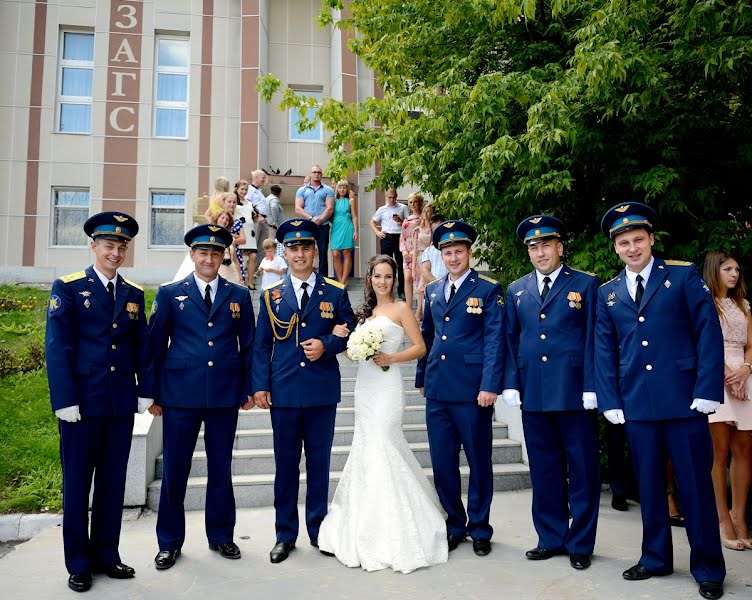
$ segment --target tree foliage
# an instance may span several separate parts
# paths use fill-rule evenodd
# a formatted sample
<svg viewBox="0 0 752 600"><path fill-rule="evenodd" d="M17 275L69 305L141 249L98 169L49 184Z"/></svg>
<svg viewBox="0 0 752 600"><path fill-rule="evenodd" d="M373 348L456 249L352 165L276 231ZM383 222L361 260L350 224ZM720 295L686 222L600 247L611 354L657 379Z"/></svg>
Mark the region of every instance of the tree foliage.
<svg viewBox="0 0 752 600"><path fill-rule="evenodd" d="M747 187L752 165L752 5L749 1L627 0L451 0L350 0L339 19L344 0L322 0L320 24L355 30L350 49L375 72L385 95L350 105L327 98L317 105L317 117L331 134L327 149L333 154L328 170L332 177L379 163L381 170L373 186L413 184L432 195L444 213L471 221L479 229L482 255L507 283L531 268L514 233L517 223L528 214L548 212L560 217L571 229L566 241L571 265L611 277L619 266L611 245L599 231L600 218L609 205L635 199L653 205L661 219L659 245L667 257L701 262L706 251L720 246L739 255L746 267L752 267L752 202ZM270 102L282 83L271 74L258 80L262 96ZM279 105L282 110L311 103L285 88Z"/></svg>

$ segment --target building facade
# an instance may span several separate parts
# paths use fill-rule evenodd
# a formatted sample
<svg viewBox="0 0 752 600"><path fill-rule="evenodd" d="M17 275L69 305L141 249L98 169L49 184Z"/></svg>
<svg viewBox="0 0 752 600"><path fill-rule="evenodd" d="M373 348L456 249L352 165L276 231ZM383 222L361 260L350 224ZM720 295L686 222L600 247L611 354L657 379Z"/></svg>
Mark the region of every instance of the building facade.
<svg viewBox="0 0 752 600"><path fill-rule="evenodd" d="M320 0L6 0L0 3L0 73L5 84L0 90L0 179L7 189L0 203L0 281L49 282L92 261L81 225L88 216L101 210L120 210L135 216L142 230L132 244L125 270L134 280L155 284L170 279L184 258L183 232L199 220L206 206L200 198L212 191L216 176L250 179L250 172L261 167L272 173L267 184L281 184L286 217L293 216L294 193L315 162L327 169L326 131L298 131L298 114L259 102L255 78L270 71L299 93L354 102L379 93L372 74L347 49L347 35L336 28L317 26ZM377 246L367 224L383 194L364 191L375 173L366 171L352 175L351 184L360 191L360 246L356 256L356 275Z"/></svg>

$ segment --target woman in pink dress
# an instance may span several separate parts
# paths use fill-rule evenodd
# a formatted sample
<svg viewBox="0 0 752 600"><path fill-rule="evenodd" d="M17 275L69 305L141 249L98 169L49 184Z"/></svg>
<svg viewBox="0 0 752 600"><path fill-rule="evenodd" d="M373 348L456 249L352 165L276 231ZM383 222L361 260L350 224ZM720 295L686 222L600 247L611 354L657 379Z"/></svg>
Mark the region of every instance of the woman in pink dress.
<svg viewBox="0 0 752 600"><path fill-rule="evenodd" d="M737 260L727 252L716 250L707 255L704 267L704 276L711 291L719 316L724 337L725 379L724 402L716 412L709 416L710 427L714 450L714 462L712 471L719 521L721 542L724 547L734 550L752 549L752 541L745 517L746 503L752 477L752 373L752 321L749 302L745 299L746 288ZM730 475L732 506L728 510L726 473L729 453L731 454Z"/></svg>
<svg viewBox="0 0 752 600"><path fill-rule="evenodd" d="M420 217L424 202L423 195L416 193L411 193L408 197L408 208L411 214L403 221L400 237L399 245L403 258L404 282L405 288L405 297L408 305L412 310L414 269L413 262L414 238L414 232L420 220Z"/></svg>
<svg viewBox="0 0 752 600"><path fill-rule="evenodd" d="M422 321L425 286L427 282L423 279L421 265L421 256L424 250L431 245L432 233L431 221L434 213L433 205L429 204L423 207L419 223L414 232L414 247L412 263L413 263L413 276L414 292L417 296L417 307L415 315L418 321Z"/></svg>

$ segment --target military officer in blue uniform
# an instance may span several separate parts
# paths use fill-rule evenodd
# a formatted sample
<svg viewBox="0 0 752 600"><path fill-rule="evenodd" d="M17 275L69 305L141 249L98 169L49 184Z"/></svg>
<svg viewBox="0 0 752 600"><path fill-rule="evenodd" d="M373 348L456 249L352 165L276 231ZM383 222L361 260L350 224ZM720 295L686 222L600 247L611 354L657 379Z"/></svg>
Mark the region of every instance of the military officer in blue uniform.
<svg viewBox="0 0 752 600"><path fill-rule="evenodd" d="M355 318L343 284L312 271L320 230L315 222L305 219L292 219L281 224L276 233L277 241L284 244L289 275L265 289L262 294L254 352L253 379L254 399L258 407L271 410L276 471L274 488L276 543L270 553L271 563L283 562L295 547L299 527L298 510L299 468L301 449L305 447L306 465L306 526L311 544L318 548L318 530L327 512L330 458L337 405L341 394L338 354L345 350L347 339L331 334L335 324L345 324L352 331Z"/></svg>
<svg viewBox="0 0 752 600"><path fill-rule="evenodd" d="M493 406L501 389L505 353L503 296L501 286L495 281L470 269L471 247L477 236L475 229L463 221L450 220L438 225L433 234L432 243L440 252L449 274L427 285L425 294L424 317L421 328L428 352L419 360L416 372L416 385L427 398L426 413L430 452L436 490L447 515L447 535L449 551L453 550L470 534L476 555L485 556L490 552L493 530L489 522L490 508L493 495L492 436ZM470 471L467 512L462 502L459 460L460 445L464 448Z"/></svg>
<svg viewBox="0 0 752 600"><path fill-rule="evenodd" d="M539 537L537 547L525 553L529 560L543 560L562 553L569 554L571 566L576 569L589 568L595 541L600 495L599 456L594 368L594 336L598 281L595 276L574 269L562 263L564 223L549 215L534 215L522 221L517 228L517 235L526 245L534 271L509 285L506 296L506 334L511 355L505 363L503 400L510 406L520 405L533 489L533 522Z"/></svg>
<svg viewBox="0 0 752 600"><path fill-rule="evenodd" d="M245 287L229 282L217 275L226 249L233 241L229 230L215 225L200 225L188 231L184 238L196 269L185 279L159 287L149 324L149 366L148 389L156 403L149 409L154 415L163 415L163 472L159 511L156 527L159 551L155 558L156 568L162 570L172 567L180 555L185 536L184 500L197 437L203 422L208 472L206 491L205 523L209 547L227 559L240 559L240 550L233 540L236 513L231 474L232 452L235 438L239 409L252 407L251 384L252 351L255 327L251 297Z"/></svg>
<svg viewBox="0 0 752 600"><path fill-rule="evenodd" d="M52 408L59 420L60 446L63 475L63 536L66 566L69 573L68 587L79 593L91 588L93 573L102 572L112 578L122 579L134 577L134 569L122 563L118 550L127 465L135 413L139 408L139 385L144 367L146 324L143 289L116 272L126 257L128 245L139 229L135 218L120 212L103 212L88 218L83 229L91 238L90 247L95 256L94 264L83 271L64 276L54 282L49 303L46 330L46 362ZM91 508L91 529L89 533L88 510L93 476L94 486Z"/></svg>
<svg viewBox="0 0 752 600"><path fill-rule="evenodd" d="M725 573L711 474L713 451L706 414L714 411L723 399L724 356L722 335L716 310L707 287L693 264L656 258L652 253L657 215L650 207L638 202L627 202L612 207L600 222L604 234L614 241L615 249L626 268L599 289L595 342L596 388L600 408L610 422L625 425L639 486L643 525L642 555L638 563L623 573L624 579L639 580L673 572L671 530L666 499L666 461L670 458L677 476L690 548L690 571L698 583L701 597L713 599L722 597Z"/></svg>

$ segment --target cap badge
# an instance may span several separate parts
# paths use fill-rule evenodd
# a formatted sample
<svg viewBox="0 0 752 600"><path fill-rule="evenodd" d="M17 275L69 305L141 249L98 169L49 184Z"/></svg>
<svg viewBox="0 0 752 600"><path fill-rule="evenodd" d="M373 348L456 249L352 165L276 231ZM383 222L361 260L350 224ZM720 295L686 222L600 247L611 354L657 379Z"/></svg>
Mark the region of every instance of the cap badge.
<svg viewBox="0 0 752 600"><path fill-rule="evenodd" d="M622 213L628 210L629 206L630 205L623 205L614 209L617 212Z"/></svg>
<svg viewBox="0 0 752 600"><path fill-rule="evenodd" d="M114 215L113 218L118 221L118 222L123 223L128 220L128 218L124 216L120 215Z"/></svg>
<svg viewBox="0 0 752 600"><path fill-rule="evenodd" d="M537 218L530 219L529 222L537 225L542 219L542 217L535 217Z"/></svg>
<svg viewBox="0 0 752 600"><path fill-rule="evenodd" d="M301 219L296 221L291 221L291 224L296 227L299 227L302 223Z"/></svg>
<svg viewBox="0 0 752 600"><path fill-rule="evenodd" d="M116 227L115 230L116 233L121 233L121 227Z"/></svg>
<svg viewBox="0 0 752 600"><path fill-rule="evenodd" d="M301 233L300 232L296 232L296 238L300 238L301 237Z"/></svg>
<svg viewBox="0 0 752 600"><path fill-rule="evenodd" d="M450 228L454 226L455 224L455 222L448 222L443 225L444 228Z"/></svg>
<svg viewBox="0 0 752 600"><path fill-rule="evenodd" d="M214 226L208 226L209 230L213 232L216 232L220 230L220 227Z"/></svg>

